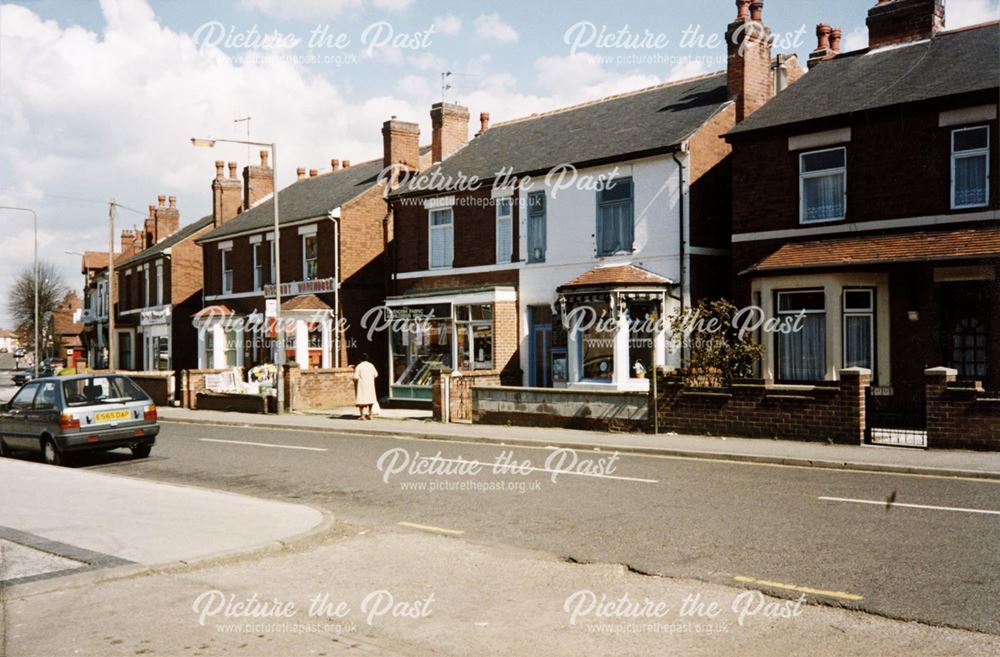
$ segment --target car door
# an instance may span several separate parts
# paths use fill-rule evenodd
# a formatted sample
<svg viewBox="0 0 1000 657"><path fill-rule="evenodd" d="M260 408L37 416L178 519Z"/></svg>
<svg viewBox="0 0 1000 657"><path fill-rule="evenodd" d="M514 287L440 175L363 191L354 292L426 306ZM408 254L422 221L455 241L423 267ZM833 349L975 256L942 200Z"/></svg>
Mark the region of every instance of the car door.
<svg viewBox="0 0 1000 657"><path fill-rule="evenodd" d="M0 418L0 431L2 431L4 441L10 448L17 449L33 448L37 443L37 438L30 439L35 445L28 445L29 439L27 424L28 413L33 407L34 398L41 384L33 382L25 385L16 393L11 402Z"/></svg>
<svg viewBox="0 0 1000 657"><path fill-rule="evenodd" d="M25 431L26 439L30 447L39 448L40 444L38 439L44 430L54 427L59 428L59 392L58 388L59 382L55 380L39 381L39 388L31 408L26 413Z"/></svg>

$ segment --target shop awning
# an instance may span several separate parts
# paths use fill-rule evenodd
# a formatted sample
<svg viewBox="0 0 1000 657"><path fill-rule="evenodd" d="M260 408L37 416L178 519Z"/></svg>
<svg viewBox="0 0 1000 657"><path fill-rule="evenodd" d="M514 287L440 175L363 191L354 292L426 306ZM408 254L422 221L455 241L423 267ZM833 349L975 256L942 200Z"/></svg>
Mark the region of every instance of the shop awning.
<svg viewBox="0 0 1000 657"><path fill-rule="evenodd" d="M631 264L596 267L559 286L558 291L564 291L583 288L598 288L607 289L623 287L665 287L673 284L672 280Z"/></svg>
<svg viewBox="0 0 1000 657"><path fill-rule="evenodd" d="M954 260L1000 259L1000 228L981 228L931 232L860 236L847 238L785 244L773 253L742 273L751 275L789 270L820 268L845 268L883 264L930 262Z"/></svg>

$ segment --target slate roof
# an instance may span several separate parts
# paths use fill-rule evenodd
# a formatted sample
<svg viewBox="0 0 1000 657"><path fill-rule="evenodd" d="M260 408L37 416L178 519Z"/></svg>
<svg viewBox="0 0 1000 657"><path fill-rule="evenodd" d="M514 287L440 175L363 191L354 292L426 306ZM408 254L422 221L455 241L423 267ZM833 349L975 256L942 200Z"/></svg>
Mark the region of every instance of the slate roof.
<svg viewBox="0 0 1000 657"><path fill-rule="evenodd" d="M120 262L116 257L115 267L121 267L147 260L152 257L163 253L166 249L187 239L206 227L211 225L213 221L212 215L208 215L196 221L183 227L151 247L144 250Z"/></svg>
<svg viewBox="0 0 1000 657"><path fill-rule="evenodd" d="M376 184L383 167L382 158L353 165L346 169L296 181L279 192L279 220L282 225L316 217L326 217L327 213L356 197ZM269 199L240 214L200 238L198 242L213 241L239 233L266 229L273 226L273 199Z"/></svg>
<svg viewBox="0 0 1000 657"><path fill-rule="evenodd" d="M579 165L668 151L682 143L729 102L725 71L682 81L668 83L587 103L497 124L442 162L427 169L421 178L439 174L444 177L474 176L483 181L493 180L503 168L510 167L514 174L540 173L564 163ZM412 179L392 195L399 196L448 191L449 185L428 185Z"/></svg>
<svg viewBox="0 0 1000 657"><path fill-rule="evenodd" d="M1000 23L996 22L949 32L940 32L931 39L906 45L846 53L823 62L730 131L733 136L786 124L796 123L954 95L998 88L1000 84Z"/></svg>
<svg viewBox="0 0 1000 657"><path fill-rule="evenodd" d="M781 270L805 268L825 268L895 263L988 258L1000 258L1000 227L854 237L821 241L788 243L743 273L762 273Z"/></svg>
<svg viewBox="0 0 1000 657"><path fill-rule="evenodd" d="M565 289L588 287L665 286L672 283L669 279L631 264L624 265L596 267L580 275L559 287L560 290Z"/></svg>

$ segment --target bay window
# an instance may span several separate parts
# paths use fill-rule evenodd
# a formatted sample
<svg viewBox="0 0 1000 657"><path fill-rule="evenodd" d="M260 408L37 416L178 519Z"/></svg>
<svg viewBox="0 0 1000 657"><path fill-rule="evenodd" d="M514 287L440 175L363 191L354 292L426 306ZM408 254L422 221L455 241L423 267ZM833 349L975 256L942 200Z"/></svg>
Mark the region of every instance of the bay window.
<svg viewBox="0 0 1000 657"><path fill-rule="evenodd" d="M951 205L952 209L980 207L988 205L989 153L989 126L959 129L952 132L952 159L951 168L952 174Z"/></svg>
<svg viewBox="0 0 1000 657"><path fill-rule="evenodd" d="M800 154L800 197L801 201L800 224L842 220L846 217L846 148L841 147Z"/></svg>
<svg viewBox="0 0 1000 657"><path fill-rule="evenodd" d="M795 323L797 329L788 333L779 333L775 335L778 379L783 382L806 381L819 381L825 379L826 359L826 321L825 298L823 290L799 290L777 292L777 317L789 323Z"/></svg>
<svg viewBox="0 0 1000 657"><path fill-rule="evenodd" d="M857 367L869 369L874 373L875 322L874 289L844 289L843 294L843 313L844 367Z"/></svg>
<svg viewBox="0 0 1000 657"><path fill-rule="evenodd" d="M454 310L459 370L463 371L482 370L488 370L493 368L493 319L492 306L488 304L477 305L470 305L455 306Z"/></svg>
<svg viewBox="0 0 1000 657"><path fill-rule="evenodd" d="M614 375L614 350L616 338L616 322L610 304L606 302L596 302L589 305L585 311L577 310L579 321L578 335L580 348L581 379L612 382Z"/></svg>

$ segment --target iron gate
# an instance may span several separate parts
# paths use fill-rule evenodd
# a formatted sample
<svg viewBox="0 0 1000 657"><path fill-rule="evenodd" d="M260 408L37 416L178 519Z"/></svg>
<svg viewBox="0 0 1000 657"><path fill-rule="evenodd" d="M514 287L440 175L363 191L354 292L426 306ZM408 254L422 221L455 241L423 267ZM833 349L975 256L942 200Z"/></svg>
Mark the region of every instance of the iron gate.
<svg viewBox="0 0 1000 657"><path fill-rule="evenodd" d="M923 390L907 391L898 391L891 388L870 386L866 390L866 429L865 436L868 444L927 448L926 416L926 407Z"/></svg>

